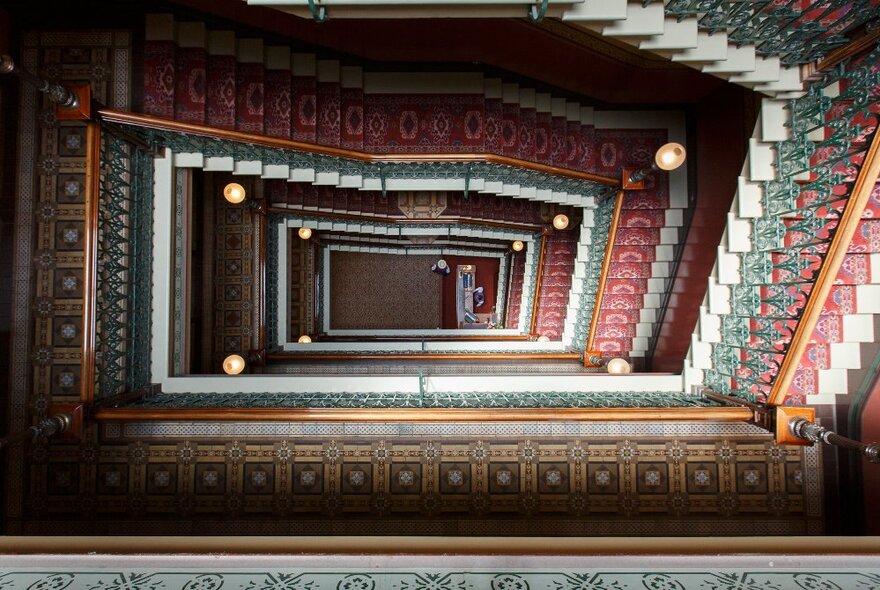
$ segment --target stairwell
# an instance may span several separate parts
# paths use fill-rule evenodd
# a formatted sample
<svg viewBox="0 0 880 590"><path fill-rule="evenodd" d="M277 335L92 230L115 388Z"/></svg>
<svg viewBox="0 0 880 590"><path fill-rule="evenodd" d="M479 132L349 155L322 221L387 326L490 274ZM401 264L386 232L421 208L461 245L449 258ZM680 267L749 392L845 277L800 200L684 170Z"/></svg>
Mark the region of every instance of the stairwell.
<svg viewBox="0 0 880 590"><path fill-rule="evenodd" d="M201 22L177 22L172 14L148 15L145 42L145 79L144 110L149 114L221 128L374 153L455 152L493 153L575 170L619 177L622 166L647 162L665 130L629 128L618 131L603 112L598 130L594 108L479 73L418 73L364 72L362 67L265 43L259 38L237 38L232 31L210 30ZM553 207L595 207L596 196L557 189L546 189L474 174L466 180L385 178L381 180L343 171L296 167L197 154L176 154L176 165L255 176L280 184L268 190L271 205L317 212L352 212L380 216L403 216L394 196L384 198L379 190L449 190L445 215L533 223L552 217ZM618 356L643 356L655 313L642 307L656 304L666 284L665 269L669 239L677 243L679 231L665 232L679 217L658 211L669 204L668 185L644 191L626 214L621 246L637 243L652 252L654 262L638 269L638 277L630 276L635 268L616 265L612 295L629 298L639 320L627 324L625 337L613 337L607 329L603 349ZM583 272L575 271L590 256L600 255L605 245L594 245L583 232L581 241L562 235L549 240L548 259L539 291L535 332L572 346L575 318L582 313L577 302L583 289ZM531 320L531 309L522 309L515 294L518 278L515 272L507 327L518 327L521 319ZM658 208L652 212L634 213L639 209Z"/></svg>

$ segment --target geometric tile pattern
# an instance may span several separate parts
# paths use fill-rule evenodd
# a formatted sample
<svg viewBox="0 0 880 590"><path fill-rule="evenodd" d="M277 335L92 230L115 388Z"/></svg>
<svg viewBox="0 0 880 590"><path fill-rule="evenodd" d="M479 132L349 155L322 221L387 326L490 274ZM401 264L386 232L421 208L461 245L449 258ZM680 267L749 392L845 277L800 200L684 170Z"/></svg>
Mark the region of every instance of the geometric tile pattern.
<svg viewBox="0 0 880 590"><path fill-rule="evenodd" d="M84 327L82 323L84 287L86 124L56 119L51 102L26 85L22 85L18 143L19 151L15 264L16 290L12 326L13 355L10 361L9 432L18 432L30 425L31 413L44 414L49 403L77 402L82 387L80 366ZM89 82L94 99L113 108L130 109L130 32L32 32L22 36L21 61L24 68L38 72L53 80ZM21 451L10 449L8 473L11 482L6 495L6 514L17 516L22 495L18 481L23 480Z"/></svg>
<svg viewBox="0 0 880 590"><path fill-rule="evenodd" d="M237 523L228 532L297 530L300 534L381 534L440 531L476 534L528 534L552 529L555 534L719 534L754 534L771 526L785 534L820 533L821 496L815 474L817 453L809 448L776 446L769 435L756 434L666 437L663 441L652 435L600 436L503 435L484 437L454 435L417 436L395 435L353 424L345 430L360 433L354 436L251 436L246 439L199 436L197 424L192 436L126 437L117 425L107 425L100 444L93 435L80 444L39 444L33 449L33 473L24 531L34 533L166 533L227 528L218 522Z"/></svg>
<svg viewBox="0 0 880 590"><path fill-rule="evenodd" d="M204 280L213 285L210 299L214 302L213 310L214 318L213 353L207 366L211 368L211 372L220 372L222 361L229 354L247 355L247 351L258 348L260 318L259 313L260 289L258 255L264 229L263 218L248 208L230 204L221 198L211 199L214 210L213 225L204 236L213 242L213 261L215 273ZM218 181L214 193L218 193L223 184Z"/></svg>

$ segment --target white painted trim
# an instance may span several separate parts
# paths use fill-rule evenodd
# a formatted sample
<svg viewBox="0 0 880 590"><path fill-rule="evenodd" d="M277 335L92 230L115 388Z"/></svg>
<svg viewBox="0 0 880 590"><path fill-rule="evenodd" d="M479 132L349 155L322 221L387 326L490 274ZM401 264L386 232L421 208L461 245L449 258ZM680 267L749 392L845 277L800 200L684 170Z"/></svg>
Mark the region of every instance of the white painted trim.
<svg viewBox="0 0 880 590"><path fill-rule="evenodd" d="M529 334L530 326L525 326L527 315L527 305L529 298L529 293L536 287L531 275L532 266L537 264L537 246L539 242L532 240L527 244L526 251L526 258L524 268L524 273L523 288L521 296L520 309L520 315L518 323L518 328L522 333ZM540 294L536 293L533 295L537 298Z"/></svg>
<svg viewBox="0 0 880 590"><path fill-rule="evenodd" d="M323 291L322 295L323 301L323 326L322 331L326 333L330 330L330 292L331 288L330 277L330 251L328 247L324 245L323 250Z"/></svg>
<svg viewBox="0 0 880 590"><path fill-rule="evenodd" d="M499 335L520 335L519 331L514 329L499 329L487 330L465 329L393 329L389 330L381 329L338 329L336 330L330 330L326 335L333 336L422 336L428 337L437 336L471 336L484 334Z"/></svg>
<svg viewBox="0 0 880 590"><path fill-rule="evenodd" d="M173 156L170 149L165 148L163 156L154 158L153 225L153 252L151 374L152 381L165 387L172 369L170 357L173 349L172 343L173 277L174 260L171 246L174 224L173 211L174 189Z"/></svg>
<svg viewBox="0 0 880 590"><path fill-rule="evenodd" d="M277 253L278 257L277 300L277 316L279 325L277 329L278 345L283 346L289 339L288 302L289 281L288 274L288 242L287 238L290 231L283 221L278 224L278 236Z"/></svg>
<svg viewBox="0 0 880 590"><path fill-rule="evenodd" d="M469 256L487 258L503 258L504 252L494 252L488 253L483 251L454 248L437 248L436 250L422 249L416 249L410 250L406 248L381 247L365 245L363 246L353 246L338 244L331 244L327 247L332 251L355 252L364 252L378 254L403 255L448 255Z"/></svg>

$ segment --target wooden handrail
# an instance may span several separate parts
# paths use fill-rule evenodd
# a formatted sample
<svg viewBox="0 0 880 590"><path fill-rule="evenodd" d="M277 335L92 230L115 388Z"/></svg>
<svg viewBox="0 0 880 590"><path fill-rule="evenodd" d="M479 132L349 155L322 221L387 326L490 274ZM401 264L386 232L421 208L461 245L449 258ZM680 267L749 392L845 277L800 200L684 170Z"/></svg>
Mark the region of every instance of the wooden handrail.
<svg viewBox="0 0 880 590"><path fill-rule="evenodd" d="M93 401L95 392L96 350L97 247L98 241L98 215L100 195L101 125L96 122L88 122L86 129L86 150L84 246L83 294L83 334L81 368L81 378L80 401L85 402Z"/></svg>
<svg viewBox="0 0 880 590"><path fill-rule="evenodd" d="M350 336L340 335L318 335L312 337L314 342L417 342L480 341L525 341L529 339L528 335L517 334L501 335L479 335L475 335L419 336L414 335L398 336L354 335ZM472 330L476 332L493 332L496 330Z"/></svg>
<svg viewBox="0 0 880 590"><path fill-rule="evenodd" d="M382 361L393 360L423 360L438 361L453 360L498 361L561 360L581 360L578 352L555 352L537 353L517 352L453 353L445 352L391 353L371 354L367 352L341 352L327 351L307 353L277 352L266 354L266 360L271 361L332 360Z"/></svg>
<svg viewBox="0 0 880 590"><path fill-rule="evenodd" d="M439 249L444 250L465 249L496 257L506 251L500 247L489 247L483 242L466 242L454 244L445 244L437 245L436 241L429 244L417 244L403 240L396 242L389 240L361 241L346 235L335 234L329 239L325 233L321 239L321 244L328 245L353 245L374 248L379 248L383 247L409 250L416 253L420 250L434 250Z"/></svg>
<svg viewBox="0 0 880 590"><path fill-rule="evenodd" d="M864 34L845 45L836 49L825 56L817 65L815 69L818 73L823 73L835 66L848 59L861 53L869 51L873 45L880 41L880 29Z"/></svg>
<svg viewBox="0 0 880 590"><path fill-rule="evenodd" d="M608 238L607 240L596 294L594 299L594 303L584 355L584 362L588 363L589 352L593 349L600 312L602 300L604 296L607 277L610 270L612 256L616 238L625 192L622 189L618 194L611 220L610 219Z"/></svg>
<svg viewBox="0 0 880 590"><path fill-rule="evenodd" d="M768 406L775 406L783 403L799 363L808 345L826 300L841 266L865 208L880 174L880 133L875 133L848 201L842 214L824 260L809 294L800 320L797 325L775 381L767 401Z"/></svg>
<svg viewBox="0 0 880 590"><path fill-rule="evenodd" d="M263 135L182 122L162 117L104 108L97 111L99 119L108 122L131 125L154 129L171 131L211 138L240 142L280 149L292 150L326 156L349 159L370 163L424 163L433 162L456 163L485 163L509 166L562 177L616 187L620 185L620 179L489 153L372 154L365 152L273 137Z"/></svg>
<svg viewBox="0 0 880 590"><path fill-rule="evenodd" d="M301 422L305 421L348 422L491 422L576 421L603 421L607 422L638 421L749 421L753 412L743 407L625 408L483 408L479 409L393 408L345 409L303 408L161 408L122 407L97 409L93 417L99 421L130 422L169 421L218 421Z"/></svg>
<svg viewBox="0 0 880 590"><path fill-rule="evenodd" d="M358 215L350 213L343 213L286 208L282 207L269 207L268 212L274 214L334 219L349 221L357 221L367 223L377 223L393 225L432 225L455 224L474 226L481 226L533 233L541 230L542 226L538 224L522 224L484 220L480 220L458 217L450 217L427 219L395 218Z"/></svg>
<svg viewBox="0 0 880 590"><path fill-rule="evenodd" d="M529 335L535 335L535 329L537 324L537 320L540 292L543 280L543 275L547 238L547 234L542 234L541 238L536 279L533 291L534 295L532 305L531 324L530 322Z"/></svg>

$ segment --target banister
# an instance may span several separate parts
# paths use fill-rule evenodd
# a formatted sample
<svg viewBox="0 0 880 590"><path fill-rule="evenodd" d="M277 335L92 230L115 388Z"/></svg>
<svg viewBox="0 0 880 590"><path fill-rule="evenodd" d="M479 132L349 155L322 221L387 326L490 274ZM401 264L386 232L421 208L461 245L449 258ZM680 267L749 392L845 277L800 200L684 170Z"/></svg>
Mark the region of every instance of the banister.
<svg viewBox="0 0 880 590"><path fill-rule="evenodd" d="M309 217L333 219L365 223L376 223L405 226L410 225L445 225L443 224L488 227L533 233L540 231L542 227L540 224L525 224L455 217L444 217L428 219L394 218L387 218L349 213L341 213L326 211L319 211L300 209L294 209L282 207L267 207L268 213L291 217Z"/></svg>
<svg viewBox="0 0 880 590"><path fill-rule="evenodd" d="M367 411L359 409L296 408L158 408L120 407L98 409L93 418L98 421L133 422L166 421L206 421L339 422L353 421L368 422L482 422L560 421L602 421L611 422L634 421L749 421L753 414L748 408L740 407L625 408L476 408L470 409L444 408L372 408Z"/></svg>
<svg viewBox="0 0 880 590"><path fill-rule="evenodd" d="M806 302L802 313L767 400L767 405L772 406L779 405L784 401L798 365L807 347L833 283L842 264L859 222L880 174L880 134L875 133L857 178L828 248L828 250Z"/></svg>
<svg viewBox="0 0 880 590"><path fill-rule="evenodd" d="M490 153L375 154L354 150L266 136L258 134L182 122L157 116L110 109L99 109L97 118L106 122L131 125L160 130L164 130L217 139L248 143L266 147L297 151L326 156L349 159L369 163L484 163L508 166L561 177L617 187L620 183L619 179Z"/></svg>
<svg viewBox="0 0 880 590"><path fill-rule="evenodd" d="M85 215L85 232L83 259L83 315L82 322L83 332L80 401L91 402L95 398L96 368L96 337L97 321L96 310L98 243L99 227L98 229L100 195L101 137L101 123L89 122L86 129Z"/></svg>
<svg viewBox="0 0 880 590"><path fill-rule="evenodd" d="M621 189L618 194L611 220L609 226L609 231L604 254L602 268L600 273L599 280L584 353L585 364L589 357L589 352L593 349L600 312L602 300L603 300L607 278L610 269L612 256L616 238L625 192Z"/></svg>

